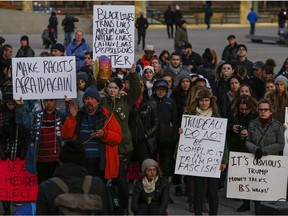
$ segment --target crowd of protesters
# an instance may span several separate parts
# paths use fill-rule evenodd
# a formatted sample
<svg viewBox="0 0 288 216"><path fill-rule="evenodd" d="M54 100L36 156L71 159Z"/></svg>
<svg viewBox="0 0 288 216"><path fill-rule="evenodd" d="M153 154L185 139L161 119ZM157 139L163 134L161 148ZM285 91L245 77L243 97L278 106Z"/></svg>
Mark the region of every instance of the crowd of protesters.
<svg viewBox="0 0 288 216"><path fill-rule="evenodd" d="M169 176L175 186L175 196L188 195L188 210L197 214L207 213L218 214L218 189L224 187L226 166L228 162L228 151L252 152L258 160L264 155L279 155L284 149L284 137L283 126L285 114L285 108L288 104L288 57L279 71L274 71L276 65L274 59L260 59L252 63L247 57L248 47L244 44L237 44L235 35L227 36L228 44L223 50L222 57L219 61L213 48L206 48L201 55L195 52L187 39L178 44L172 53L166 50L157 53L153 45L145 45L143 56L130 68L117 68L107 80L99 82L93 75L93 56L81 30L75 30L75 38L67 47L59 43L52 44L50 52L44 52L39 56L75 56L77 69L77 99L73 100L67 97L63 100L50 99L38 100L13 100L13 94L11 60L14 51L12 46L5 43L5 39L1 37L0 72L1 103L0 108L0 156L2 160L19 158L26 160L26 170L37 175L39 184L43 183L59 172L59 159L80 165L87 174L99 177L105 185L108 179L112 179L113 184L117 185L121 199L121 214L125 215L129 214L129 183L127 176L130 162L135 161L141 168L143 175L135 184L131 209L134 214L165 214L169 203L173 204L173 200L169 194ZM183 114L228 118L227 144L220 169L224 172L221 178L203 178L194 176L184 177L174 174L176 148L181 132L181 119ZM84 147L84 160L75 162L72 158L59 158L64 143L69 140L74 140ZM23 35L20 39L21 46L15 57L35 57L34 51L29 45L29 36ZM249 202L246 201L236 210L240 212L250 210ZM5 215L10 213L10 203L2 201ZM167 31L170 24L169 18L170 8L166 14ZM184 20L180 20L178 28L188 23ZM260 212L259 203L255 202L256 213ZM173 30L168 32L168 37L174 38ZM43 209L38 214L50 214ZM46 205L42 198L39 206ZM205 204L208 196L209 208ZM68 168L73 173L73 166ZM269 132L269 137L264 135Z"/></svg>

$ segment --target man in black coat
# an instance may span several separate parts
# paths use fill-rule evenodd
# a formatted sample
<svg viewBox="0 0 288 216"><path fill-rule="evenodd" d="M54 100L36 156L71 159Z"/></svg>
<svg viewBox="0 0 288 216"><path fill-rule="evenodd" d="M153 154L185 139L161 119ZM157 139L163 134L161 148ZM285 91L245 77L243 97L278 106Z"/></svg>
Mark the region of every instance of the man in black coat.
<svg viewBox="0 0 288 216"><path fill-rule="evenodd" d="M62 22L62 24L64 31L64 43L65 47L71 42L73 41L73 37L75 28L75 24L74 23L79 21L78 19L73 16L72 16L67 13L65 17Z"/></svg>
<svg viewBox="0 0 288 216"><path fill-rule="evenodd" d="M167 10L165 11L164 16L164 20L166 24L168 37L169 39L174 37L174 26L173 28L174 22L174 13L171 9L171 6L169 5Z"/></svg>
<svg viewBox="0 0 288 216"><path fill-rule="evenodd" d="M138 32L138 40L137 44L139 47L141 40L142 37L142 50L144 50L145 46L146 29L148 28L149 24L147 18L144 18L144 13L142 12L140 12L140 17L138 17L136 21L135 26L137 28Z"/></svg>
<svg viewBox="0 0 288 216"><path fill-rule="evenodd" d="M54 176L60 178L69 188L69 193L83 193L82 186L83 186L84 178L88 175L88 171L84 167L85 157L85 153L84 148L82 143L73 141L65 143L59 155L60 165L55 171ZM36 215L58 215L59 213L57 209L54 204L54 201L59 195L64 193L56 184L53 180L50 179L41 183L39 186L37 204ZM101 197L102 202L96 201L99 208L97 210L93 211L93 215L98 214L106 214L107 209L106 204L106 189L102 180L98 177L93 176L92 181L90 187L89 194L97 195ZM75 206L71 206L71 208L75 208Z"/></svg>

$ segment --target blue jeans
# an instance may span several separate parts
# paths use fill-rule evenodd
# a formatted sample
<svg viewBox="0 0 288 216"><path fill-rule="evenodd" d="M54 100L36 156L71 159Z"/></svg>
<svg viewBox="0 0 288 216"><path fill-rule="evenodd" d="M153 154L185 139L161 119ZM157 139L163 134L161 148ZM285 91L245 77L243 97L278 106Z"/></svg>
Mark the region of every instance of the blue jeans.
<svg viewBox="0 0 288 216"><path fill-rule="evenodd" d="M72 43L73 37L74 32L65 32L64 35L64 45L66 48L71 41Z"/></svg>

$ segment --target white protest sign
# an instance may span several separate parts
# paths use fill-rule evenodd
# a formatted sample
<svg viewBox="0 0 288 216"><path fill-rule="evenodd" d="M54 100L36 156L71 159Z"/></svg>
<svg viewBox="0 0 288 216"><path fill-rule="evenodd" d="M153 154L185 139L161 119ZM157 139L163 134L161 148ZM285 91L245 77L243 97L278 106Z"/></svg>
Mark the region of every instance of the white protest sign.
<svg viewBox="0 0 288 216"><path fill-rule="evenodd" d="M134 29L135 13L134 15L135 7L133 6L129 6L103 5L94 5L93 10L93 57L104 55L108 56L110 58L113 68L123 68L130 67L134 62Z"/></svg>
<svg viewBox="0 0 288 216"><path fill-rule="evenodd" d="M286 107L285 112L285 120L284 124L286 128L284 132L285 145L283 150L283 154L284 156L288 156L288 107Z"/></svg>
<svg viewBox="0 0 288 216"><path fill-rule="evenodd" d="M202 116L187 115L183 115L182 118L181 128L183 129L183 133L180 137L177 154L175 169L175 174L179 174L195 176L209 177L220 178L220 167L224 151L225 141L226 137L227 119L221 118L206 117Z"/></svg>
<svg viewBox="0 0 288 216"><path fill-rule="evenodd" d="M76 77L76 69L75 56L64 56L62 57L44 57L22 58L12 58L12 72L13 92L13 96L15 100L20 99L21 96L23 100L36 99L58 99L66 97L65 95L70 98L77 98Z"/></svg>
<svg viewBox="0 0 288 216"><path fill-rule="evenodd" d="M275 156L271 155L267 156L264 156L259 160L254 159L255 155L248 153L230 152L228 173L227 184L227 198L234 198L254 200L263 201L276 201L281 198L286 198L287 181L288 171L288 157L284 156Z"/></svg>

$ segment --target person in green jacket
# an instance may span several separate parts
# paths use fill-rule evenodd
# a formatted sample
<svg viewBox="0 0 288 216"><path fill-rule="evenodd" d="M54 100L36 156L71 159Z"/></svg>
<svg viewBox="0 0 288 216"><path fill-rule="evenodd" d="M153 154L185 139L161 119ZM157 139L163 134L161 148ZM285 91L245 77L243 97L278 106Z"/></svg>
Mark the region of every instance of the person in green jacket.
<svg viewBox="0 0 288 216"><path fill-rule="evenodd" d="M128 118L130 110L133 105L141 95L141 89L139 77L136 71L136 66L137 65L133 64L131 69L129 81L130 87L128 94L122 91L123 87L122 80L117 77L112 77L108 80L104 89L100 93L102 100L101 104L109 110L115 116L119 123L121 127L123 136L122 140L119 146L119 152L120 168L118 177L112 181L119 187L119 193L121 197L122 205L121 207L124 215L128 213L129 195L129 188L126 177L129 162L132 156L133 149L133 145L128 125Z"/></svg>

